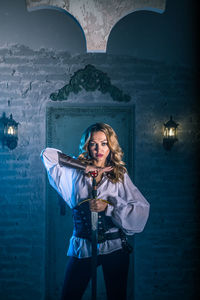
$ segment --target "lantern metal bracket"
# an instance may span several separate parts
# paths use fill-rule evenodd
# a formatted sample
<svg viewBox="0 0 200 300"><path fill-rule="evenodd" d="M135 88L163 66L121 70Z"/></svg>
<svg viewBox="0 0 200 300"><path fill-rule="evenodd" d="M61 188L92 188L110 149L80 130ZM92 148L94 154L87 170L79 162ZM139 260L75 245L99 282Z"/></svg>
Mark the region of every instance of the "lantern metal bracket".
<svg viewBox="0 0 200 300"><path fill-rule="evenodd" d="M163 138L163 146L165 149L166 150L171 150L172 147L177 140L178 142L178 139L175 139L171 140L167 138Z"/></svg>

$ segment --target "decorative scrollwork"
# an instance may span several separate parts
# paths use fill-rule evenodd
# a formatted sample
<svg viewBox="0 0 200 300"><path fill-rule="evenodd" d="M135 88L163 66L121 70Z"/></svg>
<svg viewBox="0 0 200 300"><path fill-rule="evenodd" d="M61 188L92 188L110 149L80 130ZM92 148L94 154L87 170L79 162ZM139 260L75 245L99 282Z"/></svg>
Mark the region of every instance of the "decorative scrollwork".
<svg viewBox="0 0 200 300"><path fill-rule="evenodd" d="M78 94L82 89L84 89L89 92L92 91L99 90L101 93L106 94L104 93L109 93L113 100L116 101L122 102L126 102L130 101L130 96L126 94L122 94L124 93L117 87L111 84L111 81L107 74L97 69L92 65L88 64L84 69L81 69L75 72L73 76L71 78L69 82L70 83L66 85L57 92L53 93L50 95L50 99L54 101L58 101L67 100L70 93Z"/></svg>

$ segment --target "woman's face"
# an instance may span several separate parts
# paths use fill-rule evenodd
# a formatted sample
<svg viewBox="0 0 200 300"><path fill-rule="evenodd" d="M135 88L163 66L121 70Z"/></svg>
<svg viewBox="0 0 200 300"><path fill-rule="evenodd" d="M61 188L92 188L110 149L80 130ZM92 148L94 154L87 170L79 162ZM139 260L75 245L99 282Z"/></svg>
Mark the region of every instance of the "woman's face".
<svg viewBox="0 0 200 300"><path fill-rule="evenodd" d="M89 143L89 151L90 155L94 160L96 165L101 167L105 166L106 159L108 156L110 152L110 149L109 149L106 135L102 131L92 132L91 137Z"/></svg>

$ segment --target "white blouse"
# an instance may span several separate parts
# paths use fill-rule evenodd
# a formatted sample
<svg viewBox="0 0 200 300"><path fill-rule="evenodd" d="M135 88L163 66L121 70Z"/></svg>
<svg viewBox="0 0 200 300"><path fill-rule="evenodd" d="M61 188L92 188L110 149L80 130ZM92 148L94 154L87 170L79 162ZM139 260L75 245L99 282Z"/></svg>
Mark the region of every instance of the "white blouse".
<svg viewBox="0 0 200 300"><path fill-rule="evenodd" d="M121 228L125 234L130 235L140 232L143 230L148 218L149 212L149 204L137 188L132 182L127 173L125 173L123 182L112 183L105 174L97 187L97 197L109 201L112 205L108 204L105 214L111 218L116 227L111 228L106 232L114 232ZM70 208L74 208L78 203L86 199L91 198L92 184L92 178L85 175L84 171L59 165L58 160L58 152L62 151L52 148L47 148L41 152L41 157L48 174L49 182L56 190L66 202ZM89 240L73 236L72 235L67 255L80 258L91 257L91 244ZM98 244L98 254L107 254L122 248L121 243L121 239L117 239L113 240L109 240Z"/></svg>

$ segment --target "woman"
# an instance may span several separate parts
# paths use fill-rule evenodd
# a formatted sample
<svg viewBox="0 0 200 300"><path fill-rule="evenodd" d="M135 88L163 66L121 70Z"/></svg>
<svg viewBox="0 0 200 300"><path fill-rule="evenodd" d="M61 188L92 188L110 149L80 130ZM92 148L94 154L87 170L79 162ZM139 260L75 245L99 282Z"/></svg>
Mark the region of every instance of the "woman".
<svg viewBox="0 0 200 300"><path fill-rule="evenodd" d="M84 292L91 277L91 211L98 212L98 265L102 265L108 300L114 299L126 300L126 294L129 260L130 248L127 242L126 235L132 235L142 231L148 218L149 210L149 204L132 182L129 177L122 158L123 154L118 142L117 136L113 129L108 125L103 123L97 123L88 127L81 138L80 149L80 154L77 160L67 156L59 150L51 148L45 149L41 154L43 162L47 170L50 184L54 187L67 203L72 210L74 223L74 231L70 241L68 252L69 260L67 267L65 280L63 290L62 299L81 299ZM96 178L97 186L97 199L91 199L92 187L91 171L97 171L98 175Z"/></svg>

